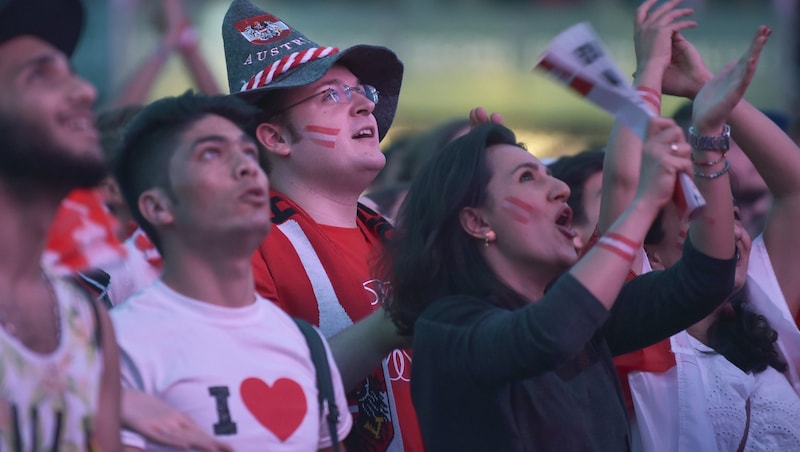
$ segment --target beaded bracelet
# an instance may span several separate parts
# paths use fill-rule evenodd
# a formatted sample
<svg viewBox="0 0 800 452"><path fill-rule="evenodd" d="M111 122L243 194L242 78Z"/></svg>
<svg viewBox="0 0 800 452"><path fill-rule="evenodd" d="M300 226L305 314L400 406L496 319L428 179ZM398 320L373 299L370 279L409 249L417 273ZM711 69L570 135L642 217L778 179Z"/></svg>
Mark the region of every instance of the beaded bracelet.
<svg viewBox="0 0 800 452"><path fill-rule="evenodd" d="M716 172L710 173L706 173L698 171L695 171L694 174L696 177L700 177L708 179L715 179L725 174L729 171L730 167L730 161L725 160L725 164L724 168Z"/></svg>
<svg viewBox="0 0 800 452"><path fill-rule="evenodd" d="M703 166L707 166L709 167L721 162L726 159L726 152L722 152L720 157L719 158L715 160L705 161L699 161L694 159L694 156L691 157L691 160L694 165Z"/></svg>

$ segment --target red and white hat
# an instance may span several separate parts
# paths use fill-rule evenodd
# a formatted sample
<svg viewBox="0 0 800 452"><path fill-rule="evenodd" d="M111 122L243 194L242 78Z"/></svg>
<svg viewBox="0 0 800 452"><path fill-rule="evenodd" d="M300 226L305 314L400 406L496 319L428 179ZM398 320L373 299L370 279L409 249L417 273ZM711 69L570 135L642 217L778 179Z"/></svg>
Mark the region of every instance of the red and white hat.
<svg viewBox="0 0 800 452"><path fill-rule="evenodd" d="M312 41L277 17L258 8L247 0L233 0L223 20L222 33L230 92L252 103L258 102L266 93L276 90L304 86L319 80L335 64L340 64L348 68L363 83L374 86L379 92L380 100L373 113L377 121L380 140L384 137L390 126L395 115L403 73L403 66L395 53L385 47L365 45L358 45L342 50L335 47L321 46Z"/></svg>

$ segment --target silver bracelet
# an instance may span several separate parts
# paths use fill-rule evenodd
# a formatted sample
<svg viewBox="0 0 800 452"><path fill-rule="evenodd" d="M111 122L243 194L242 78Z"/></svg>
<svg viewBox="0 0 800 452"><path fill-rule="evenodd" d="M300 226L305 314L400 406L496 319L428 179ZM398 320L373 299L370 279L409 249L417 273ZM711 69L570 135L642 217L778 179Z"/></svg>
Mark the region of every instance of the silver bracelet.
<svg viewBox="0 0 800 452"><path fill-rule="evenodd" d="M706 173L699 171L695 171L694 174L696 177L700 177L708 179L715 179L725 174L729 171L730 167L730 161L725 160L725 166L720 170L716 172L710 173Z"/></svg>
<svg viewBox="0 0 800 452"><path fill-rule="evenodd" d="M719 158L715 160L703 161L695 160L693 155L691 156L691 160L694 165L703 166L707 166L709 167L721 162L726 158L726 153L728 152L722 152Z"/></svg>

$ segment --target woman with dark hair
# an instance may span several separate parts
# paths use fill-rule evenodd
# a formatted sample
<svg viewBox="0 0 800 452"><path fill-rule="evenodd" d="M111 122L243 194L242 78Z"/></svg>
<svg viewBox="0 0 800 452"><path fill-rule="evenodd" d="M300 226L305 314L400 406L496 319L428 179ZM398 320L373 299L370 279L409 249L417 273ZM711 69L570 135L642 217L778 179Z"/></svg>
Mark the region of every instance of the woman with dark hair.
<svg viewBox="0 0 800 452"><path fill-rule="evenodd" d="M732 213L718 206L731 201L714 183L700 187L708 201L707 214L717 215L717 222L692 224L681 262L668 271L651 273L622 286L632 260L658 210L670 199L678 172L692 170L682 130L669 119L655 118L650 122L637 197L592 250L577 262L566 184L548 174L544 164L518 144L512 131L495 123L482 124L447 146L425 166L414 180L399 215L394 238L388 245L385 265L392 281L393 296L387 308L401 331L413 335L412 395L426 447L432 450L629 450L630 442L627 419L612 361L612 354L623 353L656 342L704 317L721 303L732 288L734 260Z"/></svg>

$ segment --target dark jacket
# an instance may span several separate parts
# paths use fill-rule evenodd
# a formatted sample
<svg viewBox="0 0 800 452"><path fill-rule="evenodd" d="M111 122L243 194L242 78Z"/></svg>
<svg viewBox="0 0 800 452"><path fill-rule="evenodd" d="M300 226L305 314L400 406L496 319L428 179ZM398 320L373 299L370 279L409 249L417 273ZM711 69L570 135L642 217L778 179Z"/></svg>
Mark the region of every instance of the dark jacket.
<svg viewBox="0 0 800 452"><path fill-rule="evenodd" d="M467 296L453 296L437 301L427 308L416 322L413 346L412 395L426 446L430 451L624 451L630 449L629 427L612 356L647 346L686 328L711 313L732 291L736 259L719 260L700 254L687 240L683 258L669 270L648 273L626 283L610 313L570 273L560 277L539 301L513 311L500 308L490 301Z"/></svg>

